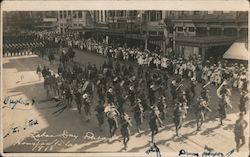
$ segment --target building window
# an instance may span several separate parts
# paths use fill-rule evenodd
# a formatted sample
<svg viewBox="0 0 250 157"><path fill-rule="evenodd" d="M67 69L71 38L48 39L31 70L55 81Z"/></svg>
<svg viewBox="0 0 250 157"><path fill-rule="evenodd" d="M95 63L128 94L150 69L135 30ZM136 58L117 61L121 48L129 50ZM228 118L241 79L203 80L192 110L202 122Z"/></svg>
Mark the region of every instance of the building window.
<svg viewBox="0 0 250 157"><path fill-rule="evenodd" d="M190 27L188 28L189 32L194 32L195 31L194 27Z"/></svg>
<svg viewBox="0 0 250 157"><path fill-rule="evenodd" d="M63 12L61 11L58 13L60 14L60 18L63 18Z"/></svg>
<svg viewBox="0 0 250 157"><path fill-rule="evenodd" d="M122 11L117 11L117 16L123 16L124 14L124 12Z"/></svg>
<svg viewBox="0 0 250 157"><path fill-rule="evenodd" d="M150 16L150 21L156 21L156 11L151 11L149 12Z"/></svg>
<svg viewBox="0 0 250 157"><path fill-rule="evenodd" d="M150 21L158 21L162 19L162 12L160 11L151 11L149 12L150 16Z"/></svg>
<svg viewBox="0 0 250 157"><path fill-rule="evenodd" d="M96 14L96 21L99 22L99 11L97 11Z"/></svg>
<svg viewBox="0 0 250 157"><path fill-rule="evenodd" d="M101 22L103 22L103 11L101 11Z"/></svg>
<svg viewBox="0 0 250 157"><path fill-rule="evenodd" d="M162 19L162 11L157 11L156 14L156 21L158 21Z"/></svg>
<svg viewBox="0 0 250 157"><path fill-rule="evenodd" d="M82 18L82 11L79 11L78 14L78 18Z"/></svg>
<svg viewBox="0 0 250 157"><path fill-rule="evenodd" d="M194 11L193 14L196 15L200 15L200 11Z"/></svg>
<svg viewBox="0 0 250 157"><path fill-rule="evenodd" d="M68 11L68 15L71 15L71 11Z"/></svg>
<svg viewBox="0 0 250 157"><path fill-rule="evenodd" d="M63 15L64 13L63 17L66 18L67 16L67 15L66 11L63 11Z"/></svg>
<svg viewBox="0 0 250 157"><path fill-rule="evenodd" d="M117 11L109 11L108 13L110 17L114 17L115 16L115 12Z"/></svg>
<svg viewBox="0 0 250 157"><path fill-rule="evenodd" d="M214 14L214 11L208 11L208 14Z"/></svg>
<svg viewBox="0 0 250 157"><path fill-rule="evenodd" d="M77 12L75 11L73 11L73 18L76 18Z"/></svg>
<svg viewBox="0 0 250 157"><path fill-rule="evenodd" d="M177 31L179 32L183 32L183 27L177 27Z"/></svg>

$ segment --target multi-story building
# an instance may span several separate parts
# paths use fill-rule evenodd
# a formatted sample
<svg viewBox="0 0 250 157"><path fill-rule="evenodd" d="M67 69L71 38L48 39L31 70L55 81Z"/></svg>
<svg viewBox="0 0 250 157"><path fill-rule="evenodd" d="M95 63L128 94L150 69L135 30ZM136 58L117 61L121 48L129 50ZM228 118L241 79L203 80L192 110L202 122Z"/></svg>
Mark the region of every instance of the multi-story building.
<svg viewBox="0 0 250 157"><path fill-rule="evenodd" d="M81 33L85 33L85 28L86 28L90 25L89 16L90 16L88 12L89 11L84 11L68 10L66 11L58 11L58 26L59 32L63 34L67 32L75 31Z"/></svg>
<svg viewBox="0 0 250 157"><path fill-rule="evenodd" d="M18 31L26 29L32 29L33 26L35 21L34 18L35 18L32 13L33 12L25 11L4 11L3 14L3 29L4 33L9 33Z"/></svg>
<svg viewBox="0 0 250 157"><path fill-rule="evenodd" d="M55 11L21 11L15 12L4 12L4 17L3 15L4 21L4 26L6 26L6 28L5 30L18 28L19 30L22 29L31 29L29 30L36 29L40 29L53 30L57 29L57 12Z"/></svg>
<svg viewBox="0 0 250 157"><path fill-rule="evenodd" d="M168 12L170 20L173 25L173 43L174 51L177 55L182 56L188 59L191 55L201 55L203 59L212 56L221 56L235 40L246 40L248 32L247 16L247 12L217 11L182 11L180 12Z"/></svg>
<svg viewBox="0 0 250 157"><path fill-rule="evenodd" d="M161 11L159 10L143 11L123 10L115 11L110 10L108 11L95 11L95 31L104 36L108 36L111 38L119 37L123 42L140 45L144 44L144 48L153 49L157 48L167 54L169 50L173 50L178 55L188 58L194 54L199 54L204 58L214 55L222 56L225 51L235 40L245 38L247 37L247 12L217 11Z"/></svg>
<svg viewBox="0 0 250 157"><path fill-rule="evenodd" d="M57 12L55 11L45 11L47 12L41 11L35 11L37 12L32 12L33 17L35 17L34 22L34 29L39 30L45 30L54 31L58 31L58 25Z"/></svg>
<svg viewBox="0 0 250 157"><path fill-rule="evenodd" d="M112 42L114 40L119 40L120 43L127 43L130 45L133 43L137 43L139 46L139 42L132 42L132 40L136 39L143 40L140 31L141 33L141 19L140 15L141 13L140 11L130 10L101 10L99 11L93 11L93 13L95 21L95 35L104 37L104 36Z"/></svg>

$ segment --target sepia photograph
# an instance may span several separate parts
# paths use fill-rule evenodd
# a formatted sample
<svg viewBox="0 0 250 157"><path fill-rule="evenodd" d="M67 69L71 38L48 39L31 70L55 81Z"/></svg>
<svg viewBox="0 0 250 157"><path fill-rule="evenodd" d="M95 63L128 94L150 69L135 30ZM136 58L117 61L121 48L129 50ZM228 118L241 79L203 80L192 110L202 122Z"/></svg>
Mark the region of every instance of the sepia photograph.
<svg viewBox="0 0 250 157"><path fill-rule="evenodd" d="M2 11L2 66L1 131L2 151L4 155L20 153L53 153L57 156L68 153L87 154L100 154L113 153L117 155L122 154L129 156L136 154L147 157L166 157L171 155L178 157L248 157L250 148L249 137L249 80L248 61L249 57L248 46L248 11L208 10L157 10L132 9L118 10L114 9L106 10L71 10L66 8L65 10L48 10Z"/></svg>

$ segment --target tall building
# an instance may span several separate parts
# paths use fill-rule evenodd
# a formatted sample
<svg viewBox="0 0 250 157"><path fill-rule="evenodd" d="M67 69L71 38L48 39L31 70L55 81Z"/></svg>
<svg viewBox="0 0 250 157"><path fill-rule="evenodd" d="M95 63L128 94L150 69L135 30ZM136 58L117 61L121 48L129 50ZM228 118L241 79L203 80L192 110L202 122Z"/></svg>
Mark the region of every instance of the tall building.
<svg viewBox="0 0 250 157"><path fill-rule="evenodd" d="M140 11L130 10L100 10L98 11L93 11L95 24L95 32L94 34L98 37L104 37L111 42L114 40L120 40L119 42L123 43L125 42L129 44L133 42L130 40L139 37L141 29ZM138 36L133 35L138 33Z"/></svg>
<svg viewBox="0 0 250 157"><path fill-rule="evenodd" d="M200 55L204 58L208 58L211 56L221 56L235 40L246 40L248 32L248 24L247 22L248 16L247 12L219 11L181 11L179 12L168 12L168 17L173 25L173 45L175 53L180 56L184 56L187 60L191 55Z"/></svg>
<svg viewBox="0 0 250 157"><path fill-rule="evenodd" d="M63 34L70 31L82 32L83 30L87 25L87 19L86 17L87 11L76 11L68 10L66 11L58 11L58 28L59 32Z"/></svg>
<svg viewBox="0 0 250 157"><path fill-rule="evenodd" d="M56 11L36 11L31 13L33 14L33 17L35 17L34 25L34 29L39 30L40 30L57 31L58 33L58 21L57 16L58 16Z"/></svg>

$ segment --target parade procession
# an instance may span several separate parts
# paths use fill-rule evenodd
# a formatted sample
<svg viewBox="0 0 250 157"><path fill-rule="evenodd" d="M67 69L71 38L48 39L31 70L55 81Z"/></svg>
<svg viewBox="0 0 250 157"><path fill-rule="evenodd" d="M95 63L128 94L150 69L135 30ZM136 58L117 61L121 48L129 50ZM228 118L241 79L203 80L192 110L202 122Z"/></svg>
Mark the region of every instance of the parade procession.
<svg viewBox="0 0 250 157"><path fill-rule="evenodd" d="M180 150L195 152L196 151L221 152L225 154L233 149L235 153L248 153L249 133L249 77L247 53L247 37L244 32L248 30L246 20L246 28L243 24L245 12L219 12L199 11L205 19L197 18L197 12L189 11L190 19L183 27L179 24L189 20L184 11L101 11L50 11L37 13L29 12L5 12L3 16L5 31L3 35L3 86L2 110L3 116L3 147L6 152L145 152L152 145L164 152L176 152L177 157ZM239 32L223 27L221 35L220 29L213 26L214 20L213 15L220 19L231 16L237 19L226 19L224 23L218 21L218 25L235 24L236 20ZM115 22L114 17L118 21L121 16L136 22L126 24ZM81 19L88 18L86 23L75 24L77 18ZM145 27L154 21L161 21L161 27L156 25ZM22 20L14 22L10 19L18 19L19 16L25 16L28 21ZM202 22L206 22L209 29L199 29ZM44 24L36 23L36 18L43 18ZM136 20L145 20L137 26ZM65 140L74 136L78 136L73 140ZM95 29L91 30L89 24L94 25ZM234 49L234 44L242 45ZM192 21L197 28L193 29ZM106 22L105 29L101 26Z"/></svg>

